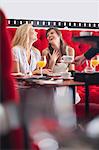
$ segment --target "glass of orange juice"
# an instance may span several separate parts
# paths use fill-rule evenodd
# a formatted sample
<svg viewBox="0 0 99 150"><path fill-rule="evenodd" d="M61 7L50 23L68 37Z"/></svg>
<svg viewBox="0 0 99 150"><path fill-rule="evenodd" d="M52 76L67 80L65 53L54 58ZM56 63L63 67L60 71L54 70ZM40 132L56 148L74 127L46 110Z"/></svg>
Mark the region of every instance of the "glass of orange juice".
<svg viewBox="0 0 99 150"><path fill-rule="evenodd" d="M91 65L94 69L96 72L96 66L98 66L99 64L99 58L98 60L99 57L95 57L91 59Z"/></svg>
<svg viewBox="0 0 99 150"><path fill-rule="evenodd" d="M90 73L94 72L94 68L92 66L89 60L86 60L86 67L84 68L84 72L89 73Z"/></svg>
<svg viewBox="0 0 99 150"><path fill-rule="evenodd" d="M46 56L42 56L44 57L41 57L41 60L37 62L37 66L40 68L41 76L42 78L43 75L43 71L42 70L44 66L45 68L46 64Z"/></svg>

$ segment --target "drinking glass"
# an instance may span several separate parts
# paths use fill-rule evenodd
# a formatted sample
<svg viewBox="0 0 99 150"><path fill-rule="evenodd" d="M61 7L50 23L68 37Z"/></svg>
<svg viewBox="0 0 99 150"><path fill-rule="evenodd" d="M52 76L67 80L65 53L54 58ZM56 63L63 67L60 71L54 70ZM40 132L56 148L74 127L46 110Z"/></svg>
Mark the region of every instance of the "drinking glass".
<svg viewBox="0 0 99 150"><path fill-rule="evenodd" d="M42 77L43 77L43 73L42 69L46 66L46 56L42 56L40 61L37 62L37 66L40 68L41 76Z"/></svg>
<svg viewBox="0 0 99 150"><path fill-rule="evenodd" d="M86 60L86 66L84 70L84 72L89 73L90 73L94 72L94 68L91 66L91 62L88 60Z"/></svg>
<svg viewBox="0 0 99 150"><path fill-rule="evenodd" d="M94 69L95 72L96 70L96 66L98 66L99 64L99 57L97 56L91 59L91 65Z"/></svg>

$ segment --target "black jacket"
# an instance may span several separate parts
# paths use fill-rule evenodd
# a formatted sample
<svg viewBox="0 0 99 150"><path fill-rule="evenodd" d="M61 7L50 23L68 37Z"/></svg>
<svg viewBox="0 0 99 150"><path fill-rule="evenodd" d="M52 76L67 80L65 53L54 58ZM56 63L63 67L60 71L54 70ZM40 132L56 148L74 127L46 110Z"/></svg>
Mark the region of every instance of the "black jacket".
<svg viewBox="0 0 99 150"><path fill-rule="evenodd" d="M89 60L90 59L95 56L95 55L99 53L99 48L90 48L84 55L86 58L87 59Z"/></svg>

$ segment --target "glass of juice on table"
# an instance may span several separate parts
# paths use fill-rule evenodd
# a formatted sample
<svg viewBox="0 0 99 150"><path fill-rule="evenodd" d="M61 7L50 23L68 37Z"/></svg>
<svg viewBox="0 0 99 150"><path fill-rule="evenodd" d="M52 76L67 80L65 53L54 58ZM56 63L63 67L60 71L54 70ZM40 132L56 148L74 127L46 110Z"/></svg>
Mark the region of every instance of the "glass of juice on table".
<svg viewBox="0 0 99 150"><path fill-rule="evenodd" d="M96 66L98 66L99 64L99 57L97 56L96 56L92 58L90 64L91 62L91 66L95 69L93 70L96 71Z"/></svg>
<svg viewBox="0 0 99 150"><path fill-rule="evenodd" d="M42 78L43 74L43 73L42 69L46 66L46 56L42 56L44 57L41 57L41 60L37 62L37 66L40 68L41 76Z"/></svg>

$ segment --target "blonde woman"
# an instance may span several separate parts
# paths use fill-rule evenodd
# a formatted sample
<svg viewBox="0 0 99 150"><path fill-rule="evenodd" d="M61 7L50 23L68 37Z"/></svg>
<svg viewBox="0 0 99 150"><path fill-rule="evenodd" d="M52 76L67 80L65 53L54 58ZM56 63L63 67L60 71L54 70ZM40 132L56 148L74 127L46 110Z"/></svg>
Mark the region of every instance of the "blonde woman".
<svg viewBox="0 0 99 150"><path fill-rule="evenodd" d="M22 72L20 73L26 74L32 72L32 74L37 74L35 73L39 74L40 72L37 68L37 62L41 59L41 55L39 50L33 46L33 44L37 39L37 32L33 28L31 24L24 24L20 26L19 26L16 31L15 35L12 42L13 61L13 72L16 73ZM45 73L49 72L47 71L49 70L44 70Z"/></svg>

